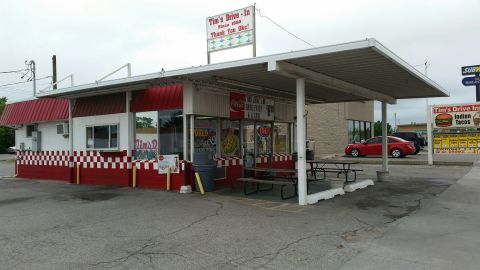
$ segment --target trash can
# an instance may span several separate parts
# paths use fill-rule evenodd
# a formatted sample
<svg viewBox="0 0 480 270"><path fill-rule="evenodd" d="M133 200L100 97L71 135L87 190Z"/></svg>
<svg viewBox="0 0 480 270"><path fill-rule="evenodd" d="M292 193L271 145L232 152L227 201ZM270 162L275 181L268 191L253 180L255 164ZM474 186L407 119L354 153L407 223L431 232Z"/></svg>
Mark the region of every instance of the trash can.
<svg viewBox="0 0 480 270"><path fill-rule="evenodd" d="M194 172L198 172L205 192L214 191L215 187L215 181L216 165L212 164L208 165L202 165L194 164L193 166ZM195 178L195 190L199 191L200 190L198 186L197 180Z"/></svg>
<svg viewBox="0 0 480 270"><path fill-rule="evenodd" d="M310 139L311 140L306 140L306 160L314 160L315 158L315 141Z"/></svg>

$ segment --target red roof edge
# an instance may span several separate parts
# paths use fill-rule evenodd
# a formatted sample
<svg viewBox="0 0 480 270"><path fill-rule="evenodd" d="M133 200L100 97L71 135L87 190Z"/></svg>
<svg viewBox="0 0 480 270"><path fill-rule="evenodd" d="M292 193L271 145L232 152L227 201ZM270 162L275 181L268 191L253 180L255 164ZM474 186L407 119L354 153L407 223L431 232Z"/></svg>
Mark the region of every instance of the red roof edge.
<svg viewBox="0 0 480 270"><path fill-rule="evenodd" d="M152 111L168 109L183 109L183 84L172 84L174 85L158 86L152 87L147 89L133 92L132 99L131 108L132 112L137 112Z"/></svg>
<svg viewBox="0 0 480 270"><path fill-rule="evenodd" d="M43 98L41 99L36 99L8 104L7 103L2 114L0 117L0 126L7 126L11 125L32 123L68 119L68 100L64 99Z"/></svg>

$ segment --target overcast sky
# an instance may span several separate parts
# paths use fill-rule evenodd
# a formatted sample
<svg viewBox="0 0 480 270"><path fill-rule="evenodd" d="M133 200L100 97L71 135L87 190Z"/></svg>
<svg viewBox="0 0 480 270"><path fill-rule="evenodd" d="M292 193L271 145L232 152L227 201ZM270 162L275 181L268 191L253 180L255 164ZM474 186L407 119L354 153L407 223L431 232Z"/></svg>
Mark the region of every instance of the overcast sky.
<svg viewBox="0 0 480 270"><path fill-rule="evenodd" d="M51 75L51 56L56 53L59 79L73 73L76 85L93 82L128 62L132 63L132 71L134 75L206 64L206 42L205 17L252 5L253 1L159 1L147 0L125 1L66 1L62 0L22 1L3 0L0 10L0 72L25 68L24 61L33 59L37 64L37 78ZM480 64L480 36L477 32L479 22L480 0L443 1L439 0L365 1L348 0L340 1L267 1L257 0L256 5L262 12L292 32L316 46L322 46L370 38L375 38L411 65L420 65L426 61L430 63L427 75L450 92L451 98L430 99L431 104L475 102L475 87L464 87L461 82L460 66ZM257 14L257 56L309 48L310 46L294 38ZM425 100L406 100L389 107L389 119L393 124L393 112L397 113L397 123L425 122ZM31 83L0 87L0 96L6 95L12 101L32 96ZM0 74L0 85L22 81L19 74ZM236 57L247 57L248 49L233 53ZM39 90L49 85L48 79L38 81ZM225 61L227 56L217 56L214 61ZM380 117L377 105L375 117ZM423 72L424 66L416 67Z"/></svg>

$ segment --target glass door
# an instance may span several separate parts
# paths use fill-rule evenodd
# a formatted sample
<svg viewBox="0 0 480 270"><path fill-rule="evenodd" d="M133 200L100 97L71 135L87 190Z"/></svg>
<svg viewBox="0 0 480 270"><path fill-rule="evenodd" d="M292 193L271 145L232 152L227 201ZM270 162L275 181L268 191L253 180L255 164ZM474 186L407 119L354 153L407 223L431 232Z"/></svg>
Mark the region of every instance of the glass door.
<svg viewBox="0 0 480 270"><path fill-rule="evenodd" d="M242 123L242 156L244 164L244 167L254 167L255 165L255 151L256 153L255 144L255 123L253 122L246 121Z"/></svg>

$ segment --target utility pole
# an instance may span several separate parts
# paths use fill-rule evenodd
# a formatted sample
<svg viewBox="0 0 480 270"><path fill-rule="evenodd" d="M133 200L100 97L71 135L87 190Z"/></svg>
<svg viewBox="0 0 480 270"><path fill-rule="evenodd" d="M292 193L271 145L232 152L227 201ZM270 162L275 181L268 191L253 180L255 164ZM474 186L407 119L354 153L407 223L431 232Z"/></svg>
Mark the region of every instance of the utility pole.
<svg viewBox="0 0 480 270"><path fill-rule="evenodd" d="M35 61L33 60L28 61L30 62L25 61L25 63L28 67L32 75L33 87L33 97L37 96L36 95L36 72Z"/></svg>
<svg viewBox="0 0 480 270"><path fill-rule="evenodd" d="M56 55L53 55L52 58L52 79L53 89L57 89L57 83L56 85L57 79L57 74L56 59Z"/></svg>

